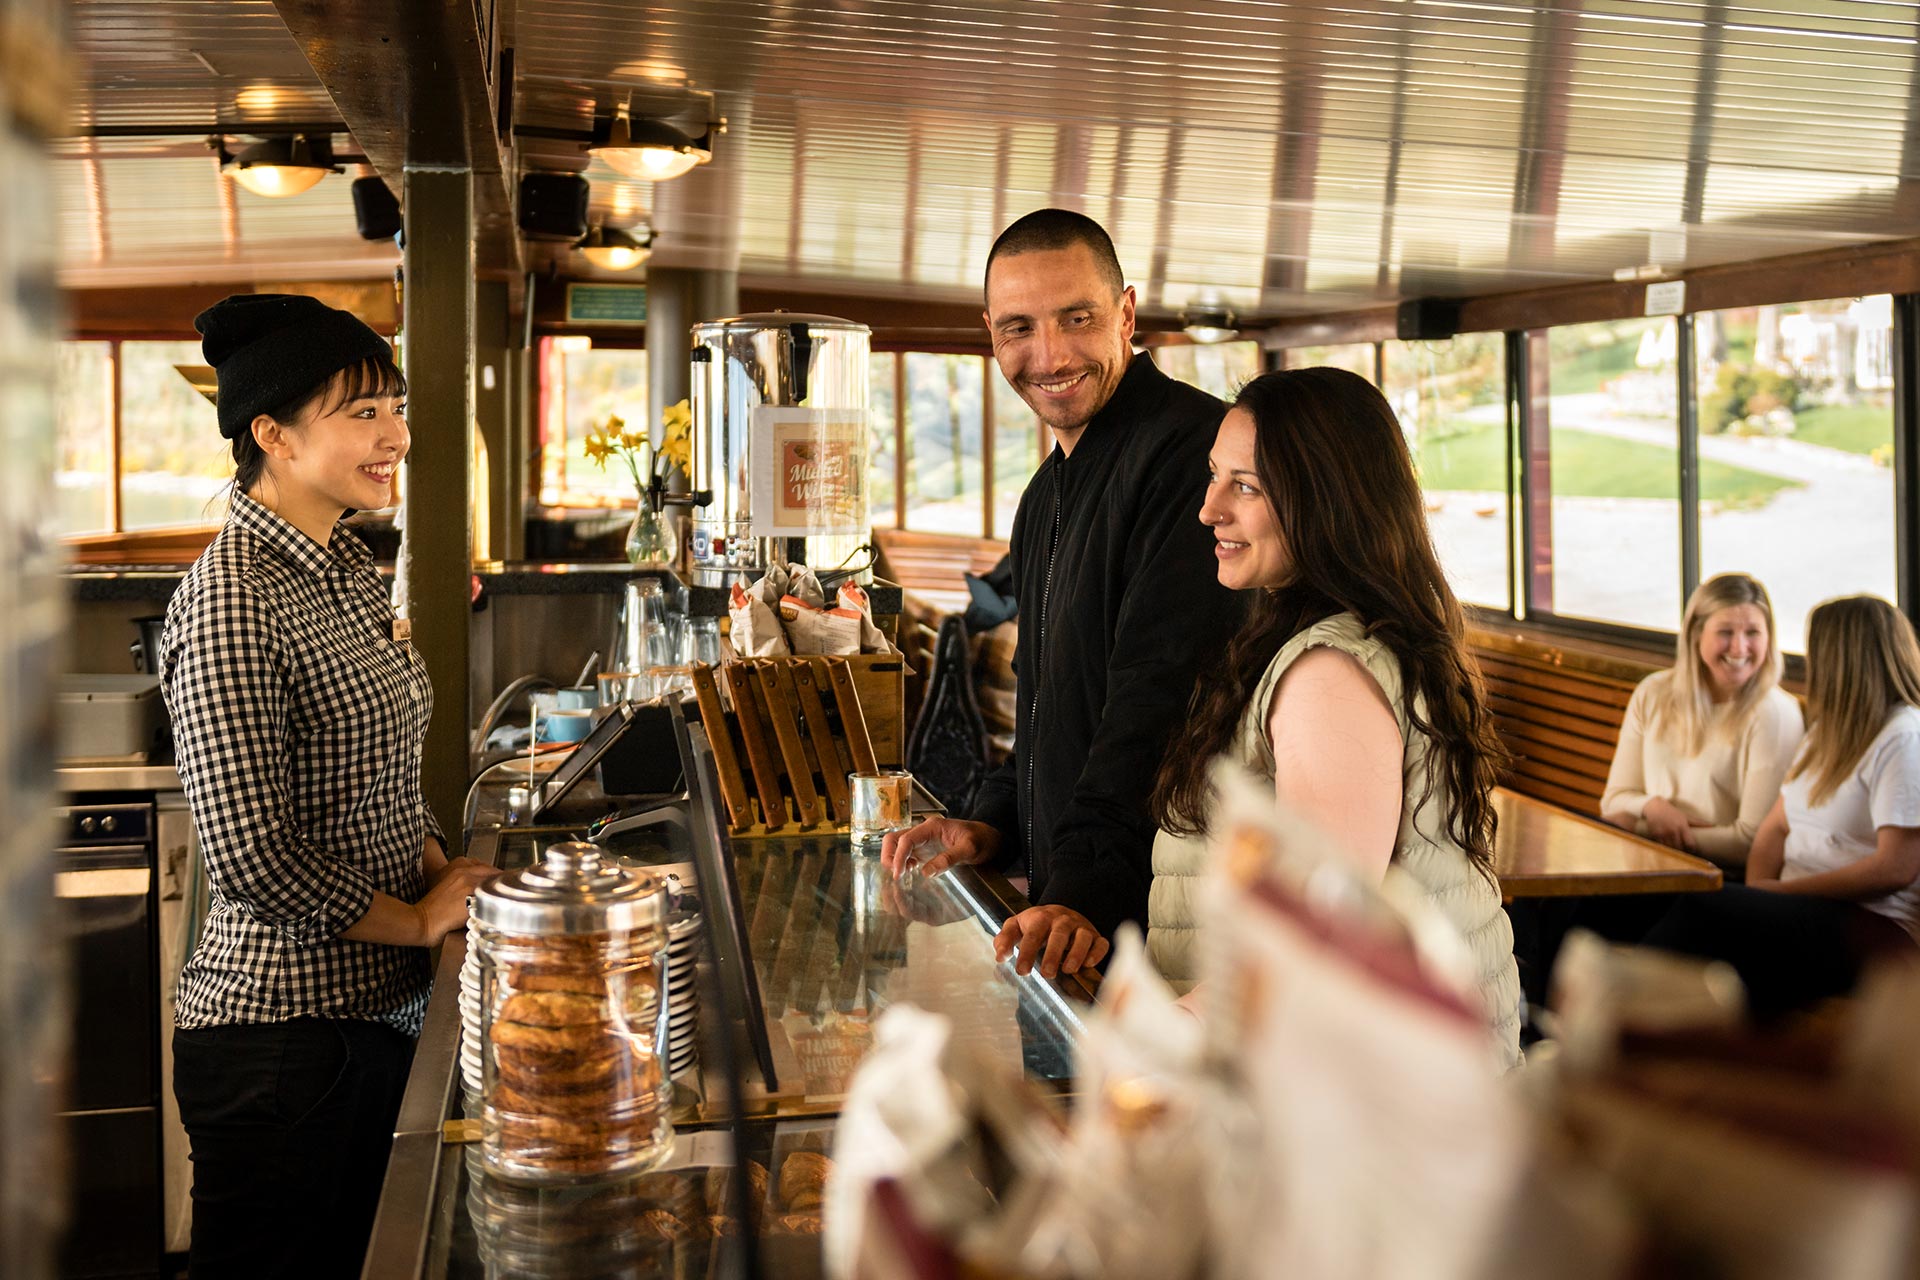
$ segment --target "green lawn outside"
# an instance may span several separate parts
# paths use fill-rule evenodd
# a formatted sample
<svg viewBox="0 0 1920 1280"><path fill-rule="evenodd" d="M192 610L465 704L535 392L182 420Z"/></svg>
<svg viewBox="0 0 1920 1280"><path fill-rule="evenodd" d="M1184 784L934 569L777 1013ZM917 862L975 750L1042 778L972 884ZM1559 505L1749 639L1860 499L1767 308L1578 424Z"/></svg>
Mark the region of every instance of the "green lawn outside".
<svg viewBox="0 0 1920 1280"><path fill-rule="evenodd" d="M1798 413L1793 438L1799 441L1865 455L1870 454L1876 447L1890 444L1892 437L1892 416L1890 408L1863 404L1822 406Z"/></svg>
<svg viewBox="0 0 1920 1280"><path fill-rule="evenodd" d="M1571 355L1554 354L1550 372L1553 395L1566 395L1598 391L1604 382L1633 370L1638 350L1638 339L1614 341L1603 346L1582 349Z"/></svg>
<svg viewBox="0 0 1920 1280"><path fill-rule="evenodd" d="M1677 497L1677 462L1675 449L1569 428L1552 430L1553 492L1555 497L1638 497L1671 498ZM1415 454L1424 488L1431 490L1503 490L1506 484L1504 427L1490 424L1472 426L1461 434L1432 442ZM1737 506L1759 506L1781 490L1799 486L1795 482L1709 459L1702 464L1702 499Z"/></svg>

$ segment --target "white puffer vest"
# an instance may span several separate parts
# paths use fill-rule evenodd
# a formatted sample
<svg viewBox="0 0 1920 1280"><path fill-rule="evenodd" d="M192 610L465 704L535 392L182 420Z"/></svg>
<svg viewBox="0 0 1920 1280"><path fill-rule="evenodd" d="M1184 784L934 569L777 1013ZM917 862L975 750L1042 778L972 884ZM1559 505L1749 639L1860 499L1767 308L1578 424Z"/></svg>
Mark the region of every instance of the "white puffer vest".
<svg viewBox="0 0 1920 1280"><path fill-rule="evenodd" d="M1233 753L1247 768L1271 780L1276 767L1265 724L1279 680L1292 663L1311 647L1332 647L1355 657L1377 682L1394 711L1403 742L1403 809L1392 862L1415 880L1468 942L1475 960L1479 986L1496 1043L1508 1066L1518 1065L1520 992L1511 928L1496 888L1471 865L1464 850L1447 835L1442 788L1426 796L1429 739L1411 727L1398 661L1383 643L1367 637L1357 618L1343 612L1291 638L1276 655L1258 685L1237 729ZM1206 857L1205 839L1178 836L1158 831L1152 850L1154 879L1150 892L1148 946L1156 965L1177 991L1189 990L1197 977L1196 903Z"/></svg>

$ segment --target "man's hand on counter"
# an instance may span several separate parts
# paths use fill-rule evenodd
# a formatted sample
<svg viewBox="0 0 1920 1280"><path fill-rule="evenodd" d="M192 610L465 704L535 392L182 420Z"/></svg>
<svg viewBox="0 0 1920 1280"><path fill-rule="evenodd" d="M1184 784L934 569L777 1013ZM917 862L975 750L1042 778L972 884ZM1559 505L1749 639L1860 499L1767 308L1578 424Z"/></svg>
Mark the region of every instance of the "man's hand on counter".
<svg viewBox="0 0 1920 1280"><path fill-rule="evenodd" d="M919 869L921 875L932 876L958 865L973 865L990 861L998 854L1001 840L1001 833L989 824L943 817L931 817L904 831L890 832L885 836L881 853L882 866L893 874L900 875L912 861L925 859Z"/></svg>
<svg viewBox="0 0 1920 1280"><path fill-rule="evenodd" d="M1053 979L1062 973L1075 974L1084 966L1097 965L1111 949L1108 942L1084 916L1062 905L1041 905L1028 908L1007 920L994 940L996 962L1003 962L1017 950L1016 972L1022 976L1031 972L1037 960L1043 977Z"/></svg>

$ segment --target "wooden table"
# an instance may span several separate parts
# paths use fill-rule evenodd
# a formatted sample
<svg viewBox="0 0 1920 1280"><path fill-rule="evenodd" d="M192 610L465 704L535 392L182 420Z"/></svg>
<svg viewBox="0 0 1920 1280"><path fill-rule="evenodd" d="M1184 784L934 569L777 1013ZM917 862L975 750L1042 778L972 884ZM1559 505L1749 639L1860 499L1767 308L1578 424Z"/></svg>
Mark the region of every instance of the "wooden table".
<svg viewBox="0 0 1920 1280"><path fill-rule="evenodd" d="M1722 873L1711 862L1502 787L1494 791L1499 826L1495 846L1495 867L1504 899L1712 891L1722 886Z"/></svg>

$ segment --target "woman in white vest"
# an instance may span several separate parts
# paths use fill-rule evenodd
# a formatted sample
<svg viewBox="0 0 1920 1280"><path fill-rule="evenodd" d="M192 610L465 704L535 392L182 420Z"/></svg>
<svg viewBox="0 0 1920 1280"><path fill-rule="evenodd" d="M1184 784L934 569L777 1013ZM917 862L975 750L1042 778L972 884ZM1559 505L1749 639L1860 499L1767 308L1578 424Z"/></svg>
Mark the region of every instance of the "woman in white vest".
<svg viewBox="0 0 1920 1280"><path fill-rule="evenodd" d="M1636 689L1627 708L1600 809L1607 822L1711 859L1736 875L1743 873L1756 832L1774 803L1804 733L1799 702L1778 686L1783 664L1774 640L1773 614L1765 587L1748 575L1728 572L1701 583L1687 604L1673 668L1648 677Z"/></svg>
<svg viewBox="0 0 1920 1280"><path fill-rule="evenodd" d="M1245 385L1221 425L1210 458L1210 482L1198 517L1214 530L1219 580L1252 595L1246 621L1218 663L1202 671L1186 727L1170 746L1151 803L1157 824L1148 936L1150 954L1177 990L1194 981L1195 902L1213 796L1207 765L1223 753L1273 780L1277 798L1327 832L1366 874L1379 878L1391 862L1419 882L1471 946L1490 1028L1507 1063L1518 1063L1519 986L1509 925L1491 869L1495 819L1491 792L1504 759L1478 670L1463 646L1464 614L1438 565L1406 442L1388 403L1369 381L1337 368L1312 368L1267 374Z"/></svg>

